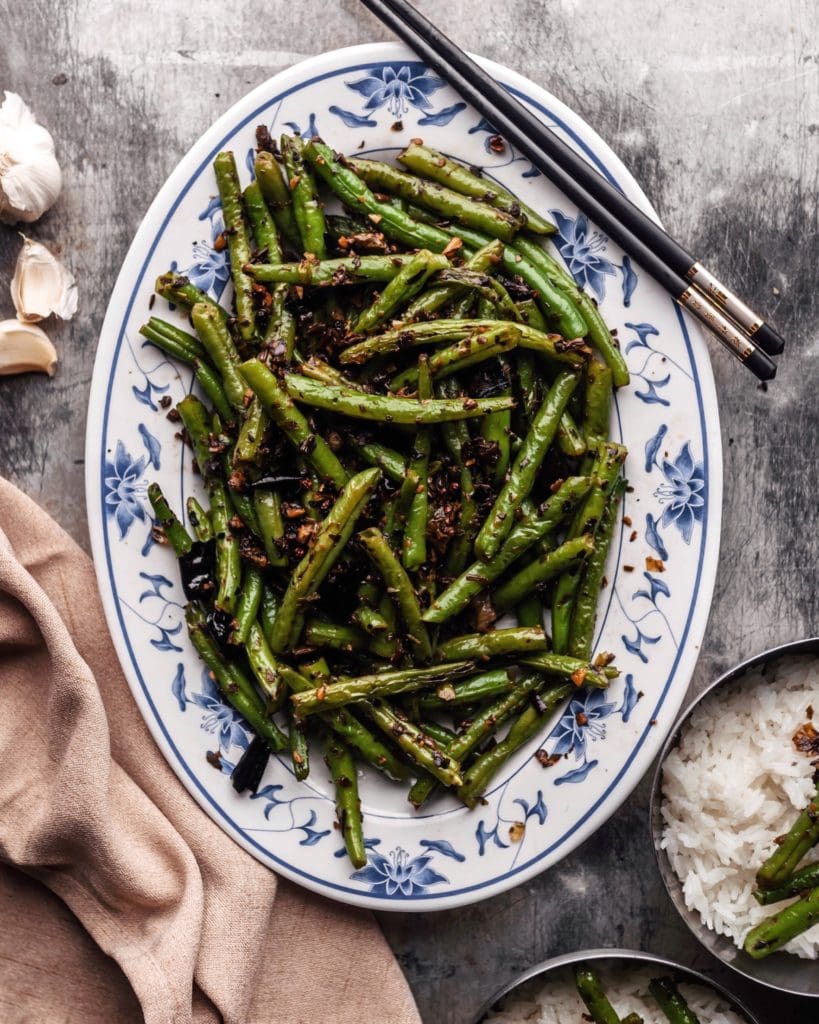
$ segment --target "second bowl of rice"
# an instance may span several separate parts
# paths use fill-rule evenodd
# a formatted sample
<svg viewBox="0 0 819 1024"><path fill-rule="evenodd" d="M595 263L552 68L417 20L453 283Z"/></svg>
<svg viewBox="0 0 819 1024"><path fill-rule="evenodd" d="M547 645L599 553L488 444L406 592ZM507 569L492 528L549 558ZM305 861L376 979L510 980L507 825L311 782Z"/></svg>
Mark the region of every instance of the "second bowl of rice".
<svg viewBox="0 0 819 1024"><path fill-rule="evenodd" d="M645 1021L660 1020L661 1016L649 990L651 980L670 977L701 1024L760 1024L749 1010L719 985L700 973L666 959L642 952L616 949L600 949L577 952L556 957L528 971L495 996L480 1014L477 1024L574 1024L591 1019L577 991L574 970L579 965L591 968L598 977L615 1012L622 1019L635 1012Z"/></svg>
<svg viewBox="0 0 819 1024"><path fill-rule="evenodd" d="M809 639L764 652L723 675L686 710L662 751L653 787L651 817L655 851L663 880L676 907L697 938L723 962L746 976L784 992L819 997L819 923L797 936L780 951L757 961L741 948L748 932L788 904L761 906L755 898L756 872L816 795L815 773L819 741L813 719L819 727L819 639ZM819 859L819 847L813 848L800 867Z"/></svg>

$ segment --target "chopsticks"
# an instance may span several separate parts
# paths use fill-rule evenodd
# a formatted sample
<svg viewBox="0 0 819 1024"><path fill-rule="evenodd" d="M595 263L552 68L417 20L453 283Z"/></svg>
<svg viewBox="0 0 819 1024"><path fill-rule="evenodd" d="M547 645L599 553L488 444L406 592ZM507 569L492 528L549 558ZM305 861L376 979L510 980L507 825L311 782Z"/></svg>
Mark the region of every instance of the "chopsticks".
<svg viewBox="0 0 819 1024"><path fill-rule="evenodd" d="M512 95L405 0L362 0L363 4L437 72L566 195L687 310L717 336L718 340L761 380L771 380L776 375L776 365L770 357L783 351L784 340L698 261L575 152Z"/></svg>

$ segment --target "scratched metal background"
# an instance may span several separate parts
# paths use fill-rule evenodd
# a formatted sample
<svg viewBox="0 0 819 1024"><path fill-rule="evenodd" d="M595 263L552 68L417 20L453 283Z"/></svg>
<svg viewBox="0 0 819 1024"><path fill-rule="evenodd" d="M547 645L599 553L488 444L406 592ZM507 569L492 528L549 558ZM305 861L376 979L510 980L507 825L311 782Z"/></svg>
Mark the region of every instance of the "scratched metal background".
<svg viewBox="0 0 819 1024"><path fill-rule="evenodd" d="M815 469L819 422L816 394L819 354L817 176L819 165L819 1L681 0L671 6L652 0L448 0L419 2L462 45L505 63L549 88L582 115L627 161L671 230L776 322L790 343L776 381L765 393L720 350L712 351L720 396L725 463L725 511L720 568L711 620L692 690L748 654L817 631L819 519ZM121 259L152 196L186 149L215 118L252 86L301 58L330 48L389 37L356 0L313 0L191 4L181 0L0 0L0 86L22 93L55 134L67 181L61 201L30 233L63 248L81 288L80 314L70 325L49 327L60 352L60 369L53 382L36 376L0 380L0 471L36 499L87 548L82 467L87 396L98 331ZM383 915L382 924L411 984L425 1020L439 1024L467 1024L483 999L517 972L550 955L586 946L632 946L670 955L713 972L744 995L764 1020L788 1024L816 1019L817 1007L740 983L696 947L669 907L655 870L647 834L647 786L645 782L614 818L565 863L539 879L476 907L426 916ZM0 318L14 314L7 290L19 241L10 228L0 228Z"/></svg>

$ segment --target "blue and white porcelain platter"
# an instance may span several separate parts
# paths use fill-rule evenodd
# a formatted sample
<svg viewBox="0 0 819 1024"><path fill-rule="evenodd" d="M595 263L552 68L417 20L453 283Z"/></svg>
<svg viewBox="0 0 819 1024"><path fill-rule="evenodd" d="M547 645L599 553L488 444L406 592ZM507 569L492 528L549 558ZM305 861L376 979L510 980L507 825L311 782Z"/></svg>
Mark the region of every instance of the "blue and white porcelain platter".
<svg viewBox="0 0 819 1024"><path fill-rule="evenodd" d="M125 260L104 323L94 372L87 434L87 495L92 546L107 620L126 677L153 736L184 785L207 813L255 857L295 882L340 901L379 909L434 910L471 903L522 883L565 857L613 813L645 772L670 729L693 671L708 615L718 555L722 478L717 404L707 349L699 331L660 290L516 152L489 146L494 130L405 48L396 44L374 44L339 50L305 61L262 84L219 119L184 157L149 209ZM210 164L220 149L233 148L245 181L249 180L255 126L264 123L274 136L287 129L321 137L338 150L390 156L415 136L469 164L476 165L558 224L557 248L580 284L595 296L626 353L633 383L617 395L612 434L629 447L624 523L613 545L598 622L597 649L613 651L623 674L608 690L581 695L497 777L485 803L471 812L445 797L416 814L406 800L406 790L362 769L361 787L369 860L364 870L352 869L334 824L333 791L319 757L307 783L296 783L285 759L272 759L256 796L235 794L228 774L250 740L244 724L220 699L185 637L182 592L171 551L152 542L147 484L156 478L177 511L200 486L160 402L165 395L177 402L192 386L191 373L170 362L137 334L147 315L155 277L173 266L224 303L230 299L225 256L212 246L223 225ZM547 92L503 66L482 60L487 69L645 211L654 213L625 166L583 121ZM538 746L562 757L546 769L531 756ZM205 758L208 751L219 751L221 770Z"/></svg>

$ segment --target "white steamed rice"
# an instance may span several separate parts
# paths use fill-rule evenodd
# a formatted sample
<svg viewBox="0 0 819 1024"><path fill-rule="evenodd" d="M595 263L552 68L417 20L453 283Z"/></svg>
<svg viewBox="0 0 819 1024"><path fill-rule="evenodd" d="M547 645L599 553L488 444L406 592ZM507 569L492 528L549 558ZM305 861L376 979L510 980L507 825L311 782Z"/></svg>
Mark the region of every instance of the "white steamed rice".
<svg viewBox="0 0 819 1024"><path fill-rule="evenodd" d="M571 968L562 968L543 978L536 978L510 993L504 1001L503 1008L487 1016L487 1024L584 1024L585 1007L577 992ZM652 970L641 965L631 965L626 962L610 963L603 966L593 961L592 966L600 977L607 996L620 1017L636 1011L647 1021L657 1020L659 1008L648 992L648 982L667 973L661 968ZM702 1024L747 1024L745 1017L730 1009L726 1000L706 986L681 982L677 987Z"/></svg>
<svg viewBox="0 0 819 1024"><path fill-rule="evenodd" d="M774 838L786 833L813 795L811 758L797 751L792 736L811 716L811 707L819 711L819 667L814 659L800 655L769 665L766 674L749 675L737 683L718 688L695 710L685 728L680 745L670 753L664 764L662 784L663 847L683 887L686 906L699 913L706 926L731 938L740 949L748 930L786 904L761 907L752 896L756 871L774 848ZM816 959L819 954L819 923L783 948L803 958Z"/></svg>

